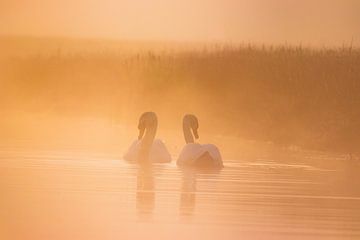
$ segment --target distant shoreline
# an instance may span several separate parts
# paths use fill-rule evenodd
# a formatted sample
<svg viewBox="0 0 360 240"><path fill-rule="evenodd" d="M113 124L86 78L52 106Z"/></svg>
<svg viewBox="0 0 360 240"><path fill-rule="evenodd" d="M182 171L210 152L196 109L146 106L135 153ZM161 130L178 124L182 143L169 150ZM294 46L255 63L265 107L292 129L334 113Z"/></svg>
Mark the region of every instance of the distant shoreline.
<svg viewBox="0 0 360 240"><path fill-rule="evenodd" d="M215 134L233 136L288 145L295 145L318 149L328 149L344 152L358 151L360 140L360 94L360 49L349 47L334 49L313 49L289 46L261 48L250 45L241 45L237 47L213 45L209 48L203 47L172 50L164 45L160 45L154 48L129 44L97 44L80 42L49 42L45 39L28 41L24 39L6 42L0 37L0 61L1 73L0 106L2 111L7 109L29 112L46 112L63 115L95 116L124 122L148 110L156 111L160 117L166 120L161 124L175 126L184 113L195 113L199 116L204 131Z"/></svg>

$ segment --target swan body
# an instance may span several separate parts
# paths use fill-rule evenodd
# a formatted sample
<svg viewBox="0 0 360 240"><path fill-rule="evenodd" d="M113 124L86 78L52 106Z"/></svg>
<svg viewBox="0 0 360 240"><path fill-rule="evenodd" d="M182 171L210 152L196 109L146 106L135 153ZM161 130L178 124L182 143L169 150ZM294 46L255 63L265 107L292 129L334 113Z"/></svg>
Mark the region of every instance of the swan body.
<svg viewBox="0 0 360 240"><path fill-rule="evenodd" d="M194 136L196 139L200 137L199 136L197 131L198 127L198 122L197 118L193 115L185 115L183 119L183 128L184 136L186 143L181 152L179 156L177 161L177 165L182 166L204 167L213 168L222 168L223 166L222 158L219 149L215 145L211 144L204 144L194 143ZM191 131L192 128L193 134Z"/></svg>
<svg viewBox="0 0 360 240"><path fill-rule="evenodd" d="M152 144L151 148L150 149L148 160L153 163L166 163L171 162L171 156L166 147L164 143L159 139L155 139ZM138 157L141 146L141 140L135 140L129 148L125 155L124 154L124 159L129 162L137 162Z"/></svg>
<svg viewBox="0 0 360 240"><path fill-rule="evenodd" d="M187 166L208 167L223 167L223 165L221 155L219 150L215 145L211 144L210 144L187 143L183 148L178 158L177 163L180 166Z"/></svg>
<svg viewBox="0 0 360 240"><path fill-rule="evenodd" d="M145 112L140 116L138 128L139 130L139 135L138 140L135 140L130 147L124 157L125 160L130 162L149 163L162 163L171 162L171 157L164 143L160 140L155 138L157 127L157 115L153 112Z"/></svg>

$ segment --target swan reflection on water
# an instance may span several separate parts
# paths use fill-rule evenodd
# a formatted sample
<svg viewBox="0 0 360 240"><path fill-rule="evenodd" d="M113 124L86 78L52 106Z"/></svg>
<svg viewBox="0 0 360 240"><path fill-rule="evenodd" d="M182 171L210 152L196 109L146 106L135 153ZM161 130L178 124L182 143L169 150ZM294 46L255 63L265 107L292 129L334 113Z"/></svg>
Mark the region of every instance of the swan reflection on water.
<svg viewBox="0 0 360 240"><path fill-rule="evenodd" d="M179 211L180 219L186 221L190 221L196 212L196 197L198 190L198 180L204 179L204 175L206 175L206 179L210 178L211 179L216 178L221 171L221 169L211 169L207 168L203 169L195 167L181 167L180 169L182 174L182 178L180 190L180 196Z"/></svg>
<svg viewBox="0 0 360 240"><path fill-rule="evenodd" d="M136 202L136 206L138 218L140 220L151 220L155 206L155 182L153 173L153 169L151 164L139 164L137 175Z"/></svg>
<svg viewBox="0 0 360 240"><path fill-rule="evenodd" d="M193 169L182 169L182 180L180 192L180 208L179 206L180 215L185 217L192 216L194 212L196 200L196 174Z"/></svg>

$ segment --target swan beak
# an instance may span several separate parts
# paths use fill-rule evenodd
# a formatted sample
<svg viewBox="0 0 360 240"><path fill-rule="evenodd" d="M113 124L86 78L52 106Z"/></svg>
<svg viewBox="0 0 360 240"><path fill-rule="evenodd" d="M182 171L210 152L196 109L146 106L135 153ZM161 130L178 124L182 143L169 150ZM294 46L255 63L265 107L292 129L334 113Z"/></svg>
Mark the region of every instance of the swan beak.
<svg viewBox="0 0 360 240"><path fill-rule="evenodd" d="M140 130L139 128L139 133L138 140L141 140L144 134L145 130L145 128L141 128Z"/></svg>
<svg viewBox="0 0 360 240"><path fill-rule="evenodd" d="M195 139L199 139L199 137L197 129L193 129L193 133L195 137Z"/></svg>

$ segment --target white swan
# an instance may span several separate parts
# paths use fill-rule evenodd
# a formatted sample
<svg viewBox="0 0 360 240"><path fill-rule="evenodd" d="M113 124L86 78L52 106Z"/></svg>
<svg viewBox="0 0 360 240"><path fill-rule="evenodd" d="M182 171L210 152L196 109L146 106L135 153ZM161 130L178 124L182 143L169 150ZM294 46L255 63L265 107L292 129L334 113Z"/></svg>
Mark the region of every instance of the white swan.
<svg viewBox="0 0 360 240"><path fill-rule="evenodd" d="M197 140L199 138L198 131L199 124L198 123L198 119L193 115L189 114L184 116L183 121L183 131L186 144L182 150L179 156L177 161L177 165L182 166L208 167L220 168L223 167L222 158L219 149L215 145L211 144L204 144L194 143L194 136ZM191 131L192 128L193 134Z"/></svg>
<svg viewBox="0 0 360 240"><path fill-rule="evenodd" d="M145 112L140 116L138 128L139 130L139 135L138 140L135 140L128 150L124 157L125 160L131 162L149 162L164 163L171 162L171 157L165 145L161 140L157 139L154 140L156 134L157 126L157 115L153 112Z"/></svg>

